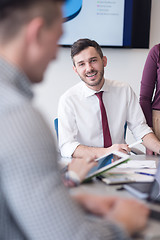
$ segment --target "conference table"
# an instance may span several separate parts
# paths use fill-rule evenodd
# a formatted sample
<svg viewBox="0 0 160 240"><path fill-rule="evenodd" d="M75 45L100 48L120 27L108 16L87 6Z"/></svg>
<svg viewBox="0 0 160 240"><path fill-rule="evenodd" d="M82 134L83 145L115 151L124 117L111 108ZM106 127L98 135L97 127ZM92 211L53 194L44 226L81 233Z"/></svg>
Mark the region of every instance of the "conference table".
<svg viewBox="0 0 160 240"><path fill-rule="evenodd" d="M71 190L74 194L81 192L91 193L96 194L111 195L130 198L136 198L127 191L123 189L122 185L108 185L102 182L95 178L92 182L86 183L81 184L80 186L76 187ZM143 240L141 239L150 240L160 240L160 220L156 220L151 218L149 218L148 223L145 229L134 237L137 240ZM136 155L131 155L129 159L136 160L154 160L157 167L160 157L158 156ZM148 206L152 206L152 209L158 209L160 212L160 205L145 202ZM123 168L121 168L121 171L123 171Z"/></svg>

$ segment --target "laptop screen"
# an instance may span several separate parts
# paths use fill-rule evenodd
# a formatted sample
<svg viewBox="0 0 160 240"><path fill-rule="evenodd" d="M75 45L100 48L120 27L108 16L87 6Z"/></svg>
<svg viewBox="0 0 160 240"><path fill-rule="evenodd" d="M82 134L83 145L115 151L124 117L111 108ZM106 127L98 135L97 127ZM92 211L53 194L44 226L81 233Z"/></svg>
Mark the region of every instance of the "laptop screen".
<svg viewBox="0 0 160 240"><path fill-rule="evenodd" d="M151 186L149 196L149 200L153 201L157 201L160 202L160 160L158 166L154 181L153 182Z"/></svg>

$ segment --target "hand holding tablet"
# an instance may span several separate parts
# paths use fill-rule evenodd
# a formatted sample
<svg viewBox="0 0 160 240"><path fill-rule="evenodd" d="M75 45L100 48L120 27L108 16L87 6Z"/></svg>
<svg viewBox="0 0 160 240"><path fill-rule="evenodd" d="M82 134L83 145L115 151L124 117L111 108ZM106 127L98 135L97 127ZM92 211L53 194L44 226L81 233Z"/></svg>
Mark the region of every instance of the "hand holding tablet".
<svg viewBox="0 0 160 240"><path fill-rule="evenodd" d="M96 161L98 162L97 166L93 167L88 173L84 181L87 181L94 177L99 175L106 171L110 170L112 168L116 167L116 166L125 162L129 160L129 155L116 151L109 153L95 160Z"/></svg>

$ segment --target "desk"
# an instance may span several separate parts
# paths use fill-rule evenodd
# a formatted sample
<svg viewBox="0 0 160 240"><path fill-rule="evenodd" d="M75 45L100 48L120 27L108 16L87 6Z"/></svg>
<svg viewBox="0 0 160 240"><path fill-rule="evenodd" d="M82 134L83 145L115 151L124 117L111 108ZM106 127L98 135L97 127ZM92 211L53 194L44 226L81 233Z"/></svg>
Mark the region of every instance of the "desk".
<svg viewBox="0 0 160 240"><path fill-rule="evenodd" d="M105 184L97 180L95 180L91 183L88 183L82 184L78 187L71 190L75 193L78 192L82 192L105 195L114 195L122 197L133 198L133 195L132 195L128 192L125 190L121 190L123 191L118 190L121 186L122 185L118 185L110 186ZM137 240L141 240L143 239L148 240L152 239L153 240L160 240L160 221L152 220L154 219L149 219L148 224L145 230L138 235L135 239ZM153 156L137 155L133 155L132 154L131 159L140 160L155 160L157 166L159 159L159 157ZM147 203L148 206L152 205L152 207L160 209L160 205L158 205ZM157 233L157 237L156 235ZM153 237L154 235L154 239Z"/></svg>

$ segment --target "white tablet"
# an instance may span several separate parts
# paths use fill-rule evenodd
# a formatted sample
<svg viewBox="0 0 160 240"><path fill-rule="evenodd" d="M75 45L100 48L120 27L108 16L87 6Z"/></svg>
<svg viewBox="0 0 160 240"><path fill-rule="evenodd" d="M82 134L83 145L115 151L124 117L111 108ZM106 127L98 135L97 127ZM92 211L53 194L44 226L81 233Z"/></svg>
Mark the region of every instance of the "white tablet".
<svg viewBox="0 0 160 240"><path fill-rule="evenodd" d="M129 155L116 151L114 151L99 158L94 161L97 161L98 163L98 165L92 168L88 173L84 181L87 181L91 179L91 178L99 175L106 171L107 171L123 163L128 161L129 159Z"/></svg>

